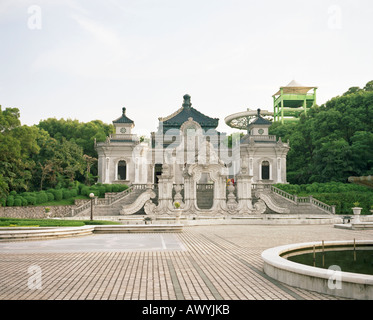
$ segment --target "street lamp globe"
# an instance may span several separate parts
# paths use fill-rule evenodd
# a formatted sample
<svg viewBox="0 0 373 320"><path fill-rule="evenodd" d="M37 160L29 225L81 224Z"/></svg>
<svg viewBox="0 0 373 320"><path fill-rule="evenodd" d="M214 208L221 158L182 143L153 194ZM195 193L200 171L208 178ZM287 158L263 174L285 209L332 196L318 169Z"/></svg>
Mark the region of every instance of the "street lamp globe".
<svg viewBox="0 0 373 320"><path fill-rule="evenodd" d="M93 220L93 200L95 195L93 194L95 193L90 193L89 196L91 200L90 202L91 202L90 218L90 220Z"/></svg>

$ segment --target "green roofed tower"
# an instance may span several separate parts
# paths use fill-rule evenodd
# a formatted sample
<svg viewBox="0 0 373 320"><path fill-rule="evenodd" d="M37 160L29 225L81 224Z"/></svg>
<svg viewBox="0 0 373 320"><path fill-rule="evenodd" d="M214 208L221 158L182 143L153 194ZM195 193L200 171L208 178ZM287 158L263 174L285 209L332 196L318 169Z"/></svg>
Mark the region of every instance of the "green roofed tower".
<svg viewBox="0 0 373 320"><path fill-rule="evenodd" d="M311 107L315 106L316 102L316 91L317 87L308 86L304 86L300 84L293 80L286 86L282 87L273 95L274 105L274 122L281 122L298 120L300 116L303 112L306 113Z"/></svg>

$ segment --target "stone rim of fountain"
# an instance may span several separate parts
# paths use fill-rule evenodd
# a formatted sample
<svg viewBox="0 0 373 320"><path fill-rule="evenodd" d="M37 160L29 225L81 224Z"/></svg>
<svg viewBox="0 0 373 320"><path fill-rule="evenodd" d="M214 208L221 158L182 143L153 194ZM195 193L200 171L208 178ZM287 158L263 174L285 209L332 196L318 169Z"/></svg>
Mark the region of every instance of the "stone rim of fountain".
<svg viewBox="0 0 373 320"><path fill-rule="evenodd" d="M262 252L262 260L265 262L263 268L265 273L272 278L291 286L336 296L355 299L369 300L373 300L373 275L362 274L340 271L339 276L341 280L341 289L328 287L328 283L335 274L333 270L310 266L290 261L283 257L287 253L306 250L312 250L313 246L320 247L321 241L316 242L300 243L280 246L268 249ZM353 247L353 240L344 240L342 241L324 241L325 248L333 246L338 247ZM365 245L369 246L373 246L373 240L361 240L354 242L359 246Z"/></svg>

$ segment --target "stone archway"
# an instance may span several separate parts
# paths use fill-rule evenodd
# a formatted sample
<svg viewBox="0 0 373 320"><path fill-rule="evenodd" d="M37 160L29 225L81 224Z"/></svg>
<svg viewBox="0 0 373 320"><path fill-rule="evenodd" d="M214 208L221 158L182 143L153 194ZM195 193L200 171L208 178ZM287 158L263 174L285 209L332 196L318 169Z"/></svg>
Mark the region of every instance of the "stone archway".
<svg viewBox="0 0 373 320"><path fill-rule="evenodd" d="M226 180L229 173L223 162L219 159L214 150L213 146L209 141L205 141L202 146L203 154L201 153L196 164L187 165L184 171L184 190L185 208L194 213L223 213L226 209ZM211 208L199 208L197 201L197 186L203 174L207 174L210 179L211 179L213 187L213 202Z"/></svg>

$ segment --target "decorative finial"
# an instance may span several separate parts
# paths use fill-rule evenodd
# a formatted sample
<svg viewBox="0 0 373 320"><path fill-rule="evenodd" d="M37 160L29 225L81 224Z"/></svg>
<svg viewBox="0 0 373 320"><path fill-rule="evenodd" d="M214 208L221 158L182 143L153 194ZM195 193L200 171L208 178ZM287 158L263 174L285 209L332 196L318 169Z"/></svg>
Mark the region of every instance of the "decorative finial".
<svg viewBox="0 0 373 320"><path fill-rule="evenodd" d="M257 116L260 117L260 113L261 109L259 107L257 110Z"/></svg>
<svg viewBox="0 0 373 320"><path fill-rule="evenodd" d="M191 105L192 105L190 101L191 97L190 95L186 94L183 96L184 102L183 100L183 105L181 106L186 107L191 107Z"/></svg>
<svg viewBox="0 0 373 320"><path fill-rule="evenodd" d="M122 109L122 113L124 116L126 112L126 108L124 106Z"/></svg>

